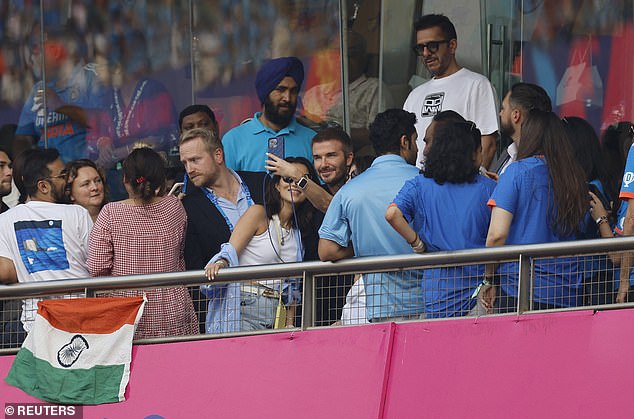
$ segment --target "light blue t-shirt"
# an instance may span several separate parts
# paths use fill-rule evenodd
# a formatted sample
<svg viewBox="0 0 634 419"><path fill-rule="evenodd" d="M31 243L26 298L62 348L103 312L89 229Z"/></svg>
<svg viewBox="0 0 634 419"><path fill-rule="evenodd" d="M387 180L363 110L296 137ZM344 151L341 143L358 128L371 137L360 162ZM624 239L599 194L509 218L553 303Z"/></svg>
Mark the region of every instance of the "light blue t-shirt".
<svg viewBox="0 0 634 419"><path fill-rule="evenodd" d="M420 175L415 178L407 181L394 200L394 204L400 209L407 221L412 223L429 252L480 248L485 247L491 212L487 206L487 202L497 184L491 179L478 175L473 183L454 184L450 183L438 184L432 179ZM466 315L476 304L476 298L472 296L482 280L485 265L469 265L465 266L424 269L423 287L426 317L446 317Z"/></svg>
<svg viewBox="0 0 634 419"><path fill-rule="evenodd" d="M389 205L405 182L418 174L418 169L397 155L383 155L375 159L370 168L343 186L334 196L329 206L319 232L320 238L333 241L343 247L347 247L351 241L356 256L375 256L413 253L411 247L386 221L384 215ZM411 315L423 312L423 307L420 270L402 272L374 273L364 274L364 280L368 320L390 317Z"/></svg>
<svg viewBox="0 0 634 419"><path fill-rule="evenodd" d="M242 171L265 172L266 154L268 150L268 139L275 137L284 137L284 157L304 157L312 161L312 153L311 140L316 135L315 131L300 124L293 118L288 126L277 132L261 123L259 119L261 112L256 112L251 120L235 127L226 133L222 139L224 150L226 166L236 171Z"/></svg>
<svg viewBox="0 0 634 419"><path fill-rule="evenodd" d="M574 235L560 237L553 228L553 222L555 207L547 165L543 157L530 157L512 163L501 177L489 202L490 207L496 206L512 213L513 217L506 243L508 245L545 243L574 240ZM559 307L578 306L582 288L583 257L543 259L535 261L534 301ZM501 275L501 285L506 294L518 297L518 262L499 264L498 271Z"/></svg>

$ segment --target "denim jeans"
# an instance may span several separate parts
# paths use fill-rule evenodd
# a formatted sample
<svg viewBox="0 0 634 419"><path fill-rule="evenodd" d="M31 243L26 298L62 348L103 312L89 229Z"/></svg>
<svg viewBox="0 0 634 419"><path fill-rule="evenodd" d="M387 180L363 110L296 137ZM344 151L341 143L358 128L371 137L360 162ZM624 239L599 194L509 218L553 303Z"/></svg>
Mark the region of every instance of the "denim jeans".
<svg viewBox="0 0 634 419"><path fill-rule="evenodd" d="M273 328L278 301L278 298L265 297L256 293L241 291L241 331L250 331L268 329Z"/></svg>

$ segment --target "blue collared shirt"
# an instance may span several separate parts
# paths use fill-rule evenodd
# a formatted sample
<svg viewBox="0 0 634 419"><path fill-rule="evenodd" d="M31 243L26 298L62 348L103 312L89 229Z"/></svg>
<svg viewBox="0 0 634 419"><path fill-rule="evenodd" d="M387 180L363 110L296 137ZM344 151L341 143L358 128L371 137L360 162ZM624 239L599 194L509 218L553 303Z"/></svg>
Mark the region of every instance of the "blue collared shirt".
<svg viewBox="0 0 634 419"><path fill-rule="evenodd" d="M234 170L243 171L263 172L268 148L268 140L273 137L284 137L284 143L285 157L304 157L312 162L312 152L311 141L316 133L311 129L299 124L294 117L288 126L277 132L266 126L259 119L261 112L257 112L250 121L237 126L226 133L222 139L224 150L226 166Z"/></svg>
<svg viewBox="0 0 634 419"><path fill-rule="evenodd" d="M397 155L384 155L376 158L369 169L343 186L332 199L319 232L320 238L330 240L346 248L351 241L357 257L403 254L411 254L412 250L408 243L388 224L384 217L386 210L406 181L418 175L418 169ZM420 270L394 273L376 273L364 274L364 283L366 290L366 301L368 320L423 313L421 278Z"/></svg>
<svg viewBox="0 0 634 419"><path fill-rule="evenodd" d="M239 330L240 318L240 283L230 283L232 284L214 285L207 285L201 286L201 291L209 298L207 315L206 316L206 332L210 334L233 332ZM238 191L236 204L222 197L216 197L220 207L234 227L237 223L239 219L247 210L251 204L242 187ZM243 182L239 175L231 170L232 175L242 184ZM215 258L217 260L220 256L220 252ZM231 259L227 256L223 256L229 260ZM237 261L237 254L235 257Z"/></svg>

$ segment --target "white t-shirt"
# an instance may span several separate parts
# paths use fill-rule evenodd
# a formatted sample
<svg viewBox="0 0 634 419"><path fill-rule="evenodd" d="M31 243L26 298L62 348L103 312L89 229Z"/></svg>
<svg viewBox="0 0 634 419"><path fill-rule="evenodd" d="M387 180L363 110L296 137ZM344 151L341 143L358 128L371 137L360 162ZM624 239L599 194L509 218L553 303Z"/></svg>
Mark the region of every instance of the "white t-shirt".
<svg viewBox="0 0 634 419"><path fill-rule="evenodd" d="M31 201L24 204L18 205L0 215L0 256L13 260L19 282L34 282L59 279L85 278L90 276L87 269L88 239L93 222L86 209L78 205L59 204L40 201ZM21 318L24 328L28 332L35 317L38 299L25 299L22 304L22 313Z"/></svg>
<svg viewBox="0 0 634 419"><path fill-rule="evenodd" d="M408 96L404 104L403 109L415 114L417 119L416 126L418 137L417 144L418 148L417 167L422 167L425 131L437 113L447 110L454 110L466 119L474 122L483 135L488 135L498 131L498 108L495 90L491 83L483 76L462 67L460 70L449 76L438 79L434 78L414 89Z"/></svg>

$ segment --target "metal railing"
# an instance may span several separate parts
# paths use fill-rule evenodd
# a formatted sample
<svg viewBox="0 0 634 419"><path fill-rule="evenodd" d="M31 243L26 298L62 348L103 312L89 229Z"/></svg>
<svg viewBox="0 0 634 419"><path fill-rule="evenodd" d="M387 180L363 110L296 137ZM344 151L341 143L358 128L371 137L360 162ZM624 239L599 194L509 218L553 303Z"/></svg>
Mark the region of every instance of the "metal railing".
<svg viewBox="0 0 634 419"><path fill-rule="evenodd" d="M634 236L625 238L588 240L531 245L507 246L447 252L437 252L420 255L415 254L347 259L336 262L310 262L237 267L221 270L215 283L251 282L256 280L302 278L303 306L301 317L301 330L313 327L315 310L314 303L315 277L323 275L339 275L384 272L400 272L414 269L472 264L484 264L517 261L519 269L519 289L517 315L530 310L532 265L531 260L538 258L548 258L569 256L604 255L610 253L634 250ZM13 284L0 287L0 300L47 296L60 293L66 294L82 292L89 296L94 296L96 292L106 290L138 289L150 287L196 286L209 283L201 271L180 272L112 277L102 277ZM259 332L238 332L229 334L143 339L135 343L153 343L277 332L289 329L268 330ZM565 308L560 310L598 308L621 308L633 305L625 303ZM0 354L14 352L16 348L0 350Z"/></svg>

